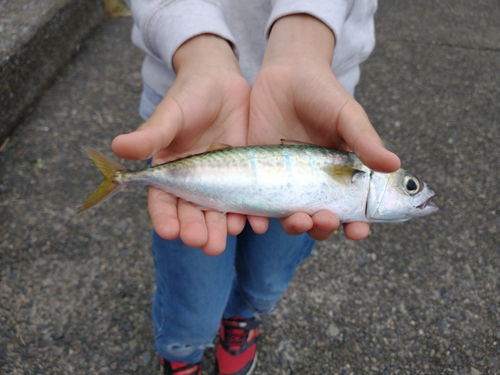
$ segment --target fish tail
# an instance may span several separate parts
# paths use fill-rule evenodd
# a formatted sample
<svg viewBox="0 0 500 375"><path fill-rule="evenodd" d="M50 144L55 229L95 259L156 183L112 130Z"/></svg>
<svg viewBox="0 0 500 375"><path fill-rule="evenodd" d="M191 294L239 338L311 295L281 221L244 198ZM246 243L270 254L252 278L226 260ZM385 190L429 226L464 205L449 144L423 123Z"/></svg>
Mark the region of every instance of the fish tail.
<svg viewBox="0 0 500 375"><path fill-rule="evenodd" d="M126 170L126 167L107 157L97 151L90 148L85 148L84 150L93 162L98 168L104 176L104 180L87 199L77 211L80 212L90 208L110 197L120 191L125 185L115 181L115 177L117 172Z"/></svg>

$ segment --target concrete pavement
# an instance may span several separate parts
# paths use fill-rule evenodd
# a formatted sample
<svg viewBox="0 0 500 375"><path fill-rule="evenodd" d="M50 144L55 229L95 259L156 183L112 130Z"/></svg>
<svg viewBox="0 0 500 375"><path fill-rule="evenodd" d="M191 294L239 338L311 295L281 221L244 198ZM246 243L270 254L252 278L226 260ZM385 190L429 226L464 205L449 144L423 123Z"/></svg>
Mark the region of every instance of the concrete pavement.
<svg viewBox="0 0 500 375"><path fill-rule="evenodd" d="M6 0L0 0L0 145L12 131L17 123L28 113L32 110L33 106L53 80L59 70L68 63L71 58L78 50L82 41L89 33L93 29L104 20L105 14L102 6L103 0L41 0L37 1L23 0L10 1Z"/></svg>

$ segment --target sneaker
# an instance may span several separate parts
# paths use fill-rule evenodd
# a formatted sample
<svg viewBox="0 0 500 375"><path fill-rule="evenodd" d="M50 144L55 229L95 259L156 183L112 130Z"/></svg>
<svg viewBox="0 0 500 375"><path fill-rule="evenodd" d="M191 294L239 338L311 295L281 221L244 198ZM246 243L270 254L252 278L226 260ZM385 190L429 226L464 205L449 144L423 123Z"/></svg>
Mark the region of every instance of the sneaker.
<svg viewBox="0 0 500 375"><path fill-rule="evenodd" d="M161 371L161 375L201 375L201 369L199 363L195 364L188 364L181 362L170 362L160 357Z"/></svg>
<svg viewBox="0 0 500 375"><path fill-rule="evenodd" d="M247 375L251 374L256 364L257 356L256 343L258 336L258 326L260 322L256 318L248 319L235 317L230 319L224 319L221 324L220 333L220 341L216 351L216 356L215 375Z"/></svg>

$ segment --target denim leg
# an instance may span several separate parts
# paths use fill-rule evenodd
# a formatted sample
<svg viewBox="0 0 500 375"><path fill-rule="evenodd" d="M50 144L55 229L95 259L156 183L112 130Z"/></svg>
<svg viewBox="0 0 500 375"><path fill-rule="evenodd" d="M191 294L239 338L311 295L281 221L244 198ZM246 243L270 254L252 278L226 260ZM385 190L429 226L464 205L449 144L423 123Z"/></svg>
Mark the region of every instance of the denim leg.
<svg viewBox="0 0 500 375"><path fill-rule="evenodd" d="M248 225L242 234L238 236L238 249L236 263L237 277L234 271L236 247L236 237L228 237L226 251L217 257L206 256L201 250L188 247L179 239L172 241L165 241L154 232L152 242L156 281L156 289L153 302L153 320L155 332L155 343L158 353L167 360L194 363L201 359L205 347L210 346L219 328L223 312L225 317L235 316L252 317L254 312L267 312L275 306L291 279L298 264L307 257L312 249L314 242L308 235L296 236L287 235L276 220L270 220L269 230L263 235L256 235ZM140 115L145 121L163 98L145 84L140 102Z"/></svg>
<svg viewBox="0 0 500 375"><path fill-rule="evenodd" d="M158 104L160 103L164 96L162 96L151 89L148 85L144 83L143 86L143 90L141 96L139 108L139 114L145 121L149 118L155 109Z"/></svg>
<svg viewBox="0 0 500 375"><path fill-rule="evenodd" d="M232 282L236 240L235 237L228 237L226 250L220 255L215 257L207 256L198 248L191 248L183 244L180 239L169 241L164 240L154 233L153 238L153 256L156 280L156 289L153 302L153 319L155 334L155 343L158 353L164 358L170 361L178 361L193 363L200 361L205 347L210 346L218 330L223 312L230 294Z"/></svg>
<svg viewBox="0 0 500 375"><path fill-rule="evenodd" d="M238 237L235 263L236 275L233 279L233 289L224 314L225 318L233 316L251 317L255 312L260 313L268 312L274 308L289 284L297 267L311 252L315 242L309 235L291 236L285 233L277 220L271 218L268 231L262 235L255 234L248 225Z"/></svg>

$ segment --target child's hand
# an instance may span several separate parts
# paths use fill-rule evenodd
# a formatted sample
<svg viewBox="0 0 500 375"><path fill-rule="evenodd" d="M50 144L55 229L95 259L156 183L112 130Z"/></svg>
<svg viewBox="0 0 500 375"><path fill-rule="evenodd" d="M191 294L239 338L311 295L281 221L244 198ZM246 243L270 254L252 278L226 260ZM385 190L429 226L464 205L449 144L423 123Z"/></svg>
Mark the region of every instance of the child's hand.
<svg viewBox="0 0 500 375"><path fill-rule="evenodd" d="M331 72L330 66L335 41L333 33L326 25L314 18L306 15L293 15L279 19L273 26L265 54L262 68L253 86L250 99L249 144L278 143L281 138L308 142L333 148L354 151L365 165L373 169L385 172L395 171L400 165L399 158L384 148L380 139L362 108L344 89ZM307 231L312 237L320 240L328 238L339 226L339 220L330 211L321 211L311 216L300 212L280 221L287 233L298 234ZM352 239L363 239L369 234L369 226L365 223L350 223L345 225L345 234Z"/></svg>
<svg viewBox="0 0 500 375"><path fill-rule="evenodd" d="M234 53L226 41L216 36L205 34L191 39L182 45L174 55L173 62L177 75L175 82L149 119L134 132L116 137L112 144L113 150L118 156L129 159L145 159L153 157L153 164L158 164L192 154L206 151L212 142L218 142L234 145L245 145L247 136L249 85L241 75ZM225 249L227 233L235 235L241 232L246 220L246 216L233 214L224 215L218 212L204 212L192 205L152 186L149 191L149 211L154 229L161 237L172 240L180 236L183 242L188 246L197 247L201 246L207 254L214 255L221 253ZM266 230L266 222L259 218L249 218L255 231L261 232Z"/></svg>

